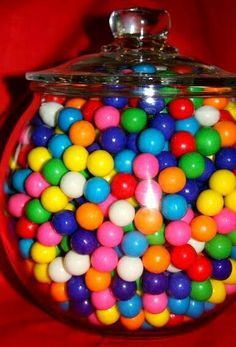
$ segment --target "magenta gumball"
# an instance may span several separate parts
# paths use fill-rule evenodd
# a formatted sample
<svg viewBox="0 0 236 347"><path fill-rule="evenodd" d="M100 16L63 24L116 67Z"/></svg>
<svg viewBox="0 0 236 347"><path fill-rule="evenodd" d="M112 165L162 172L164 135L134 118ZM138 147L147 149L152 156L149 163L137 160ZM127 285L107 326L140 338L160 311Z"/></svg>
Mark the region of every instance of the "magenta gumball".
<svg viewBox="0 0 236 347"><path fill-rule="evenodd" d="M112 292L110 288L108 288L102 291L94 292L91 295L91 299L92 303L96 309L103 310L109 309L111 307L116 303L116 299Z"/></svg>
<svg viewBox="0 0 236 347"><path fill-rule="evenodd" d="M38 229L37 232L37 240L42 244L46 246L55 246L59 244L61 242L62 238L62 237L56 230L50 222L46 222L42 224L41 224Z"/></svg>
<svg viewBox="0 0 236 347"><path fill-rule="evenodd" d="M133 166L133 170L136 176L141 179L151 179L155 177L158 173L159 169L159 164L158 159L152 154L148 153L144 153L139 155L134 159Z"/></svg>
<svg viewBox="0 0 236 347"><path fill-rule="evenodd" d="M167 306L168 302L168 299L166 293L162 292L164 293L154 295L146 293L143 296L143 306L145 310L153 314L162 312Z"/></svg>
<svg viewBox="0 0 236 347"><path fill-rule="evenodd" d="M8 202L8 210L11 215L15 217L21 217L23 214L24 208L26 204L30 199L31 198L27 195L22 193L18 193L16 194L11 196Z"/></svg>
<svg viewBox="0 0 236 347"><path fill-rule="evenodd" d="M101 245L108 247L115 247L119 245L123 237L123 229L119 226L116 225L109 221L105 221L98 229L97 234L98 241L102 244Z"/></svg>
<svg viewBox="0 0 236 347"><path fill-rule="evenodd" d="M103 130L110 127L118 126L119 124L120 118L120 114L119 110L112 106L103 106L96 110L94 117L94 120L95 124L98 129Z"/></svg>
<svg viewBox="0 0 236 347"><path fill-rule="evenodd" d="M50 185L39 172L32 172L28 177L25 182L25 188L28 194L33 197L36 198L40 197L42 192L48 187L50 186Z"/></svg>
<svg viewBox="0 0 236 347"><path fill-rule="evenodd" d="M231 232L236 229L236 213L230 209L228 208L223 208L218 214L214 216L214 220L216 221L217 225L217 229L219 233L223 234L227 234Z"/></svg>
<svg viewBox="0 0 236 347"><path fill-rule="evenodd" d="M101 246L96 249L93 253L91 257L91 262L93 267L97 270L103 272L108 272L112 271L116 268L118 261L118 256L115 250L112 248Z"/></svg>
<svg viewBox="0 0 236 347"><path fill-rule="evenodd" d="M188 208L186 213L181 219L181 221L183 221L189 224L192 220L194 217L194 213L192 209L190 208Z"/></svg>
<svg viewBox="0 0 236 347"><path fill-rule="evenodd" d="M135 193L135 197L138 202L143 206L145 206L151 208L159 208L160 206L160 201L162 197L162 191L160 186L158 183L151 179L146 179L148 180L143 180L139 182L136 188Z"/></svg>
<svg viewBox="0 0 236 347"><path fill-rule="evenodd" d="M165 231L165 237L168 242L172 245L174 246L178 246L185 245L189 240L191 236L191 229L188 223L180 220L179 221L175 221L171 222L166 226Z"/></svg>
<svg viewBox="0 0 236 347"><path fill-rule="evenodd" d="M106 200L105 199L102 203L98 204L98 205L103 213L105 217L106 216L108 215L108 213L109 209L112 204L118 199L111 194L109 194Z"/></svg>

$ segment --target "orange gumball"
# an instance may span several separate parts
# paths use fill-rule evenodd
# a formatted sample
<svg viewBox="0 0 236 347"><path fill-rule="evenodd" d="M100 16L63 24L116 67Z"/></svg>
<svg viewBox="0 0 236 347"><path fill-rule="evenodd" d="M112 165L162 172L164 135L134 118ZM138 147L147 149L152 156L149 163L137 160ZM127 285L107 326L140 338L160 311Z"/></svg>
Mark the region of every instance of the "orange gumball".
<svg viewBox="0 0 236 347"><path fill-rule="evenodd" d="M84 104L85 104L86 100L87 99L79 98L71 98L73 99L69 99L66 103L65 106L68 107L73 107L79 109L81 109Z"/></svg>
<svg viewBox="0 0 236 347"><path fill-rule="evenodd" d="M96 134L95 130L93 126L90 122L83 120L76 122L72 124L69 130L69 137L73 144L78 145L85 147L89 146L90 145L94 142L96 135Z"/></svg>
<svg viewBox="0 0 236 347"><path fill-rule="evenodd" d="M210 98L206 98L204 101L204 105L206 105L214 107L220 110L225 108L227 105L229 101L228 98L220 97L214 97Z"/></svg>
<svg viewBox="0 0 236 347"><path fill-rule="evenodd" d="M191 224L190 222L191 230L191 236L195 239L202 242L206 242L212 239L216 235L217 231L217 225L215 221L212 217L204 215L200 215L192 219Z"/></svg>
<svg viewBox="0 0 236 347"><path fill-rule="evenodd" d="M170 264L170 255L168 251L164 246L156 245L154 246L150 246L144 254L142 258L143 264L146 270L147 270L154 273L161 273L165 271L168 267Z"/></svg>
<svg viewBox="0 0 236 347"><path fill-rule="evenodd" d="M233 146L236 142L236 125L234 122L225 120L226 121L219 121L219 122L215 124L214 128L217 130L220 135L221 139L221 146L224 147Z"/></svg>
<svg viewBox="0 0 236 347"><path fill-rule="evenodd" d="M51 284L50 291L51 297L57 302L63 302L68 301L68 297L67 292L66 283L60 283L54 282Z"/></svg>
<svg viewBox="0 0 236 347"><path fill-rule="evenodd" d="M177 167L168 167L160 172L158 179L158 182L162 189L164 193L176 193L183 189L186 183L186 177L182 169L181 169Z"/></svg>
<svg viewBox="0 0 236 347"><path fill-rule="evenodd" d="M162 215L158 209L153 208L141 207L137 212L135 216L134 222L137 229L141 232L146 235L152 234L159 230L161 227L163 223L163 219Z"/></svg>
<svg viewBox="0 0 236 347"><path fill-rule="evenodd" d="M102 223L104 217L100 207L93 203L83 203L76 211L76 219L80 226L88 230L94 230L98 228Z"/></svg>
<svg viewBox="0 0 236 347"><path fill-rule="evenodd" d="M124 316L121 316L120 319L121 324L129 330L133 330L132 331L139 329L142 325L144 323L145 319L144 311L142 309L137 315L131 318L128 318Z"/></svg>
<svg viewBox="0 0 236 347"><path fill-rule="evenodd" d="M85 283L89 290L94 291L101 291L106 289L110 286L111 280L111 276L109 272L102 272L98 271L93 268L90 268L87 272L85 276Z"/></svg>

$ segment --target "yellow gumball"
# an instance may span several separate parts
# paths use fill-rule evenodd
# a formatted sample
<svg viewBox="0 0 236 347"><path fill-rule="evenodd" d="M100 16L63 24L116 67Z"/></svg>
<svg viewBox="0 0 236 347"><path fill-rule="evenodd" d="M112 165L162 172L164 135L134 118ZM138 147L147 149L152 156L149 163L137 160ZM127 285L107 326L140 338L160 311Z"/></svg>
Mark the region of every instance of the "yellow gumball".
<svg viewBox="0 0 236 347"><path fill-rule="evenodd" d="M51 281L51 280L48 275L48 264L35 264L34 268L33 269L33 273L35 278L38 282L45 283L50 283Z"/></svg>
<svg viewBox="0 0 236 347"><path fill-rule="evenodd" d="M28 162L29 166L33 171L38 172L42 169L43 165L50 159L51 159L51 155L47 148L43 147L35 147L29 152L28 157Z"/></svg>
<svg viewBox="0 0 236 347"><path fill-rule="evenodd" d="M54 246L46 246L38 242L35 242L32 247L31 250L31 256L33 260L37 263L42 264L46 264L51 262L56 256L56 247Z"/></svg>
<svg viewBox="0 0 236 347"><path fill-rule="evenodd" d="M225 109L229 111L233 118L236 120L236 103L232 102L229 102L225 108Z"/></svg>
<svg viewBox="0 0 236 347"><path fill-rule="evenodd" d="M109 174L103 177L107 182L110 182L112 179L117 173L115 170L112 170Z"/></svg>
<svg viewBox="0 0 236 347"><path fill-rule="evenodd" d="M209 183L210 188L216 191L222 195L227 195L229 194L235 189L236 185L236 180L235 176L231 171L224 169L220 170L218 170L214 172L210 178Z"/></svg>
<svg viewBox="0 0 236 347"><path fill-rule="evenodd" d="M224 203L223 197L222 196L219 192L209 189L201 192L198 198L196 203L198 211L203 214L209 216L213 216L219 213L223 207Z"/></svg>
<svg viewBox="0 0 236 347"><path fill-rule="evenodd" d="M133 197L130 198L126 200L134 207L138 207L139 204L138 204L137 200Z"/></svg>
<svg viewBox="0 0 236 347"><path fill-rule="evenodd" d="M51 186L51 187L46 188L43 192L41 196L41 202L43 206L47 211L52 212L58 212L64 209L68 203L68 197L64 194L60 188L55 186Z"/></svg>
<svg viewBox="0 0 236 347"><path fill-rule="evenodd" d="M71 211L75 211L76 208L75 207L72 203L68 203L65 207L65 210Z"/></svg>
<svg viewBox="0 0 236 347"><path fill-rule="evenodd" d="M74 171L82 171L86 168L87 164L88 154L89 154L87 150L83 147L79 145L72 145L65 150L63 154L63 161L65 165L69 170Z"/></svg>
<svg viewBox="0 0 236 347"><path fill-rule="evenodd" d="M233 191L225 197L225 206L235 212L236 212L236 190Z"/></svg>
<svg viewBox="0 0 236 347"><path fill-rule="evenodd" d="M90 173L95 176L104 177L106 176L113 170L114 166L114 161L112 157L107 151L101 150L97 150L95 151L89 155L87 163L87 167Z"/></svg>
<svg viewBox="0 0 236 347"><path fill-rule="evenodd" d="M225 284L236 284L236 260L230 259L230 261L232 265L232 271L229 277L226 279L224 281Z"/></svg>
<svg viewBox="0 0 236 347"><path fill-rule="evenodd" d="M113 324L118 321L118 320L120 316L118 309L116 305L115 305L105 310L97 310L96 313L98 320L105 325L109 325Z"/></svg>
<svg viewBox="0 0 236 347"><path fill-rule="evenodd" d="M224 302L224 301L226 297L226 291L224 283L221 281L213 279L210 279L210 280L212 287L212 294L208 300L210 303L217 304Z"/></svg>
<svg viewBox="0 0 236 347"><path fill-rule="evenodd" d="M145 311L145 317L148 323L155 327L161 327L165 326L168 322L170 318L170 314L168 309L166 309L159 313L155 314Z"/></svg>

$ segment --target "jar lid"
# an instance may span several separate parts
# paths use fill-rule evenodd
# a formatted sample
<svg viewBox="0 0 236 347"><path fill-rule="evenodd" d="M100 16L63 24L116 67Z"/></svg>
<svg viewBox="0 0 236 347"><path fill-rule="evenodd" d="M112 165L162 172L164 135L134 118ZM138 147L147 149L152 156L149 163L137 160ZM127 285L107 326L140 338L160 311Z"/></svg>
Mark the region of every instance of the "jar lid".
<svg viewBox="0 0 236 347"><path fill-rule="evenodd" d="M133 96L146 95L151 96L180 94L185 95L192 93L196 95L221 94L230 96L235 94L236 75L211 65L207 65L193 59L179 55L177 49L167 44L167 37L171 26L170 15L166 10L161 9L157 10L141 8L132 8L112 12L109 22L115 40L110 44L103 46L100 53L82 56L74 60L53 68L36 72L28 72L25 77L31 81L33 90L73 95L111 95L120 95Z"/></svg>

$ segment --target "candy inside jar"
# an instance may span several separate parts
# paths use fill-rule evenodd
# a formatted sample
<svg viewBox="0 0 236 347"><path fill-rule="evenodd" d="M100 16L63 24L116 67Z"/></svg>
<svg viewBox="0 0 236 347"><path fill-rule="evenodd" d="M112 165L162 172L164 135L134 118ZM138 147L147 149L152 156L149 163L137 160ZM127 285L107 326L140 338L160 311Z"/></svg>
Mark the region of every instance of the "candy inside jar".
<svg viewBox="0 0 236 347"><path fill-rule="evenodd" d="M236 106L233 95L233 78L231 74L221 77L221 85L217 86L214 68L178 57L176 50L165 44L165 29L158 33L158 40L151 39L154 49L150 45L150 33L140 25L143 14L153 16L149 11L140 8L114 12L110 19L116 39L115 44L105 47L102 55L77 62L67 72L60 70L52 75L48 71L29 75L34 81L40 102L33 115L28 116L17 131L21 136L15 143L16 150L12 153L11 167L5 176L5 211L9 230L6 239L14 238L18 260L14 265L20 275L45 301L54 314L78 324L86 322L103 329L110 327L115 331L129 330L142 331L166 331L195 321L200 321L226 303L236 291L236 122ZM166 19L166 12L157 11L158 19ZM69 73L72 81L69 88L65 81ZM137 25L129 26L127 18ZM225 86L229 78L231 87Z"/></svg>

